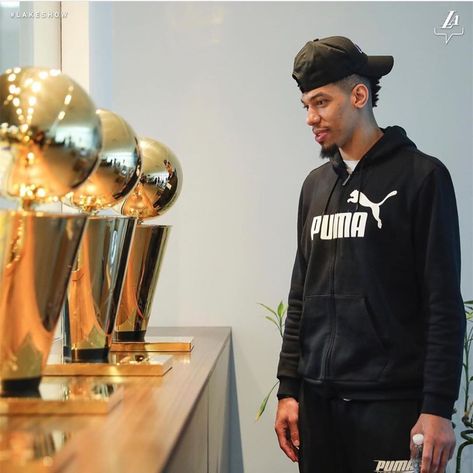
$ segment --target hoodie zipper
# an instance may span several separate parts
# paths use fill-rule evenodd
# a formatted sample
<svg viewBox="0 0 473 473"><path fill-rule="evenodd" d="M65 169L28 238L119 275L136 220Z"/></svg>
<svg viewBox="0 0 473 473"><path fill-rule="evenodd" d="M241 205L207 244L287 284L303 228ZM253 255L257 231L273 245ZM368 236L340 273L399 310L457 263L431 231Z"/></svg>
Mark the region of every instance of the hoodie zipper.
<svg viewBox="0 0 473 473"><path fill-rule="evenodd" d="M327 379L329 376L329 364L334 344L335 336L337 329L336 311L335 298L335 269L337 253L338 239L337 237L334 241L334 246L332 259L330 285L330 302L331 312L329 320L330 326L330 336L327 349L325 353L324 370L322 376L323 379ZM340 196L338 204L338 208L340 206L341 200L343 193L343 187L340 192Z"/></svg>
<svg viewBox="0 0 473 473"><path fill-rule="evenodd" d="M335 296L335 272L338 244L338 238L334 238L334 246L331 269L331 281L330 285L331 307L332 312L330 318L330 336L327 349L325 353L325 359L323 364L324 368L322 375L322 379L327 379L330 374L330 360L334 344L337 327L336 307ZM339 211L341 206L342 200L346 196L345 187L357 170L356 168L342 183L340 191L340 194L336 211ZM361 171L361 165L360 167L360 173Z"/></svg>

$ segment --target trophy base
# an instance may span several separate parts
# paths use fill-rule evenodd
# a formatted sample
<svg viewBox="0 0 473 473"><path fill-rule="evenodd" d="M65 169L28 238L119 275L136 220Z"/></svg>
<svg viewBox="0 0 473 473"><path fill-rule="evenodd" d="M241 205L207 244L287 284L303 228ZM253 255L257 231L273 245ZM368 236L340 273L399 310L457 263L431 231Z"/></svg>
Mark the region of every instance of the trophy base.
<svg viewBox="0 0 473 473"><path fill-rule="evenodd" d="M57 415L86 414L108 414L123 398L123 388L115 384L92 381L83 382L77 379L49 379L45 377L41 383L37 392L34 396L23 395L22 397L12 396L0 396L0 415L37 415L52 414Z"/></svg>
<svg viewBox="0 0 473 473"><path fill-rule="evenodd" d="M114 336L114 341L119 342L144 342L145 338L146 330L141 330L143 331L115 331Z"/></svg>
<svg viewBox="0 0 473 473"><path fill-rule="evenodd" d="M111 350L113 352L187 352L191 352L193 348L193 337L188 337L178 336L174 337L170 336L157 336L153 337L151 336L142 341L127 341L121 342L117 340L112 343Z"/></svg>
<svg viewBox="0 0 473 473"><path fill-rule="evenodd" d="M12 379L5 379L1 380L0 385L0 397L4 398L9 397L21 398L26 397L31 398L31 397L35 398L40 397L39 386L41 381L41 377L34 377L36 378Z"/></svg>
<svg viewBox="0 0 473 473"><path fill-rule="evenodd" d="M157 355L155 356L143 354L111 354L107 362L98 363L82 362L75 362L55 363L47 364L43 372L43 376L162 376L172 368L172 356L168 355Z"/></svg>
<svg viewBox="0 0 473 473"><path fill-rule="evenodd" d="M109 348L87 349L71 349L68 347L64 347L63 350L64 356L64 360L68 362L77 363L87 362L88 363L108 363Z"/></svg>

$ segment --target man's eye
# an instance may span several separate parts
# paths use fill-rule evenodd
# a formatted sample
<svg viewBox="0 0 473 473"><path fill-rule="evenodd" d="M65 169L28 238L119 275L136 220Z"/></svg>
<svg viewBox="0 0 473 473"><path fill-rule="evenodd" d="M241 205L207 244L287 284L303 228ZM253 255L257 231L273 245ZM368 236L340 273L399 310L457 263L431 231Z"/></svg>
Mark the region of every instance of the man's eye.
<svg viewBox="0 0 473 473"><path fill-rule="evenodd" d="M302 106L304 110L308 110L308 106L306 105L304 105Z"/></svg>
<svg viewBox="0 0 473 473"><path fill-rule="evenodd" d="M317 106L321 106L326 105L327 101L326 99L320 99L322 100L318 100L316 103Z"/></svg>

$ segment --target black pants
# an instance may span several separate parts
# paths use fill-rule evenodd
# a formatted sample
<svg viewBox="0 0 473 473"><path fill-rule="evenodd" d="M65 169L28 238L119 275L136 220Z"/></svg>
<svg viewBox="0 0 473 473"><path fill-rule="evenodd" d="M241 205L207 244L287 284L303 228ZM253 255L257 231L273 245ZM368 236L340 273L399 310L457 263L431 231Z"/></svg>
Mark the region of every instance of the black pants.
<svg viewBox="0 0 473 473"><path fill-rule="evenodd" d="M300 473L343 473L402 472L410 470L408 463L410 456L410 431L418 419L421 406L421 400L393 400L371 401L344 400L338 398L324 399L308 384L303 382L299 402L299 430L300 434L299 469Z"/></svg>

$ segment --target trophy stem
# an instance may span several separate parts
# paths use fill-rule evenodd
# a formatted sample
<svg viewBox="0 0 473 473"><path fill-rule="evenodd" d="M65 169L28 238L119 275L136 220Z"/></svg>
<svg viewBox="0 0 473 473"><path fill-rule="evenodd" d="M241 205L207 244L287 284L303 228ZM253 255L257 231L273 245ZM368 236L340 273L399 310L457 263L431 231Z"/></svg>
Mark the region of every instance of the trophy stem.
<svg viewBox="0 0 473 473"><path fill-rule="evenodd" d="M139 330L135 331L123 331L115 332L115 340L118 342L144 342L145 340L146 330Z"/></svg>
<svg viewBox="0 0 473 473"><path fill-rule="evenodd" d="M1 391L0 397L40 397L39 387L41 380L41 376L35 378L19 379L6 379L2 380Z"/></svg>

